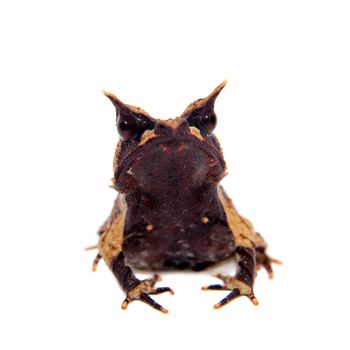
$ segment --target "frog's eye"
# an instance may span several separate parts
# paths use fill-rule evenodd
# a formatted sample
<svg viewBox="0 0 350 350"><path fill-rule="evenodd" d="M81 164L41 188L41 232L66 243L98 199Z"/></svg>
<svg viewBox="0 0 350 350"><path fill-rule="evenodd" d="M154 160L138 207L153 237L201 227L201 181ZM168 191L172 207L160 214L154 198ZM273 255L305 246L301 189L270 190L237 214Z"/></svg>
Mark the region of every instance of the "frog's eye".
<svg viewBox="0 0 350 350"><path fill-rule="evenodd" d="M124 116L119 116L117 119L117 127L119 135L122 141L127 141L132 138L133 135L137 134L139 127L137 119L130 115L122 115Z"/></svg>
<svg viewBox="0 0 350 350"><path fill-rule="evenodd" d="M154 119L148 115L145 111L140 108L125 104L114 95L108 92L104 91L103 92L107 98L108 97L115 107L117 114L117 127L120 138L123 141L128 141L134 139L136 139L142 135L145 130L154 128Z"/></svg>
<svg viewBox="0 0 350 350"><path fill-rule="evenodd" d="M214 107L215 101L217 97L226 84L226 80L218 86L213 90L213 92L206 97L193 102L187 107L183 114L186 117L189 124L198 128L203 132L210 133L215 129L217 123L217 119L216 115L214 111Z"/></svg>
<svg viewBox="0 0 350 350"><path fill-rule="evenodd" d="M194 126L200 129L209 133L210 133L215 129L217 122L217 118L215 113L213 109L211 108L199 108L194 110L188 118L189 123Z"/></svg>
<svg viewBox="0 0 350 350"><path fill-rule="evenodd" d="M207 132L211 132L215 129L217 122L217 118L214 112L213 111L210 113L206 113L200 116L199 118L202 126Z"/></svg>

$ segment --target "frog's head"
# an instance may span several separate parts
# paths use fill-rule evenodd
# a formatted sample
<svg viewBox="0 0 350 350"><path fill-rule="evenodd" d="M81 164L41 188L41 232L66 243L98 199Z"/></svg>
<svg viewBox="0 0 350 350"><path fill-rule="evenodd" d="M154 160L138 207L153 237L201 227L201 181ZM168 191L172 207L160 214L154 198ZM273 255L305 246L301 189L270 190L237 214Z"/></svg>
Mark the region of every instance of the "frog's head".
<svg viewBox="0 0 350 350"><path fill-rule="evenodd" d="M160 191L169 195L182 185L189 189L198 188L209 183L217 183L225 174L225 164L219 143L213 133L217 119L214 109L214 105L216 98L225 85L226 81L216 88L209 96L191 103L185 110L180 117L166 120L154 119L140 108L125 104L111 93L104 92L116 108L117 116L116 121L120 140L117 146L114 159L114 186L118 191L129 193L137 190L142 192L153 193Z"/></svg>

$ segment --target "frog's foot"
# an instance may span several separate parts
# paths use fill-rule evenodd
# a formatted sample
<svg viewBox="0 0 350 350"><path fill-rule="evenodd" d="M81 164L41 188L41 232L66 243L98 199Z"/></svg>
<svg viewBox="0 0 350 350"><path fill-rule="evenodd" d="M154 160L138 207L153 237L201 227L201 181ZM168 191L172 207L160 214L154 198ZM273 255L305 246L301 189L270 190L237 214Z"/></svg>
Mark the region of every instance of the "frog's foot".
<svg viewBox="0 0 350 350"><path fill-rule="evenodd" d="M266 270L270 279L274 278L273 277L273 271L272 264L282 264L282 262L276 259L270 257L265 253L265 249L260 248L256 248L256 270L260 270L262 266L265 270Z"/></svg>
<svg viewBox="0 0 350 350"><path fill-rule="evenodd" d="M102 257L103 256L99 254L101 253L97 253L97 254L93 262L92 267L92 271L95 272L96 272L97 268L97 266ZM87 251L93 250L98 248L98 246L96 245L92 246L90 246L85 248L84 250Z"/></svg>
<svg viewBox="0 0 350 350"><path fill-rule="evenodd" d="M98 253L95 258L92 265L92 271L95 272L97 271L97 267L100 260L102 259L102 255L101 255Z"/></svg>
<svg viewBox="0 0 350 350"><path fill-rule="evenodd" d="M258 305L258 301L254 295L252 287L236 278L228 275L217 274L213 276L220 279L225 283L221 284L216 284L203 287L202 286L202 290L228 290L231 292L218 303L214 305L215 310L216 309L221 307L240 296L247 296L251 301L254 305Z"/></svg>
<svg viewBox="0 0 350 350"><path fill-rule="evenodd" d="M129 303L135 300L139 300L164 313L168 313L168 310L164 308L152 299L150 295L162 294L160 293L169 292L173 295L174 293L172 289L168 287L164 287L154 288L155 284L160 280L160 277L156 274L152 277L144 280L137 284L134 288L127 292L127 296L122 305L122 309L126 309Z"/></svg>

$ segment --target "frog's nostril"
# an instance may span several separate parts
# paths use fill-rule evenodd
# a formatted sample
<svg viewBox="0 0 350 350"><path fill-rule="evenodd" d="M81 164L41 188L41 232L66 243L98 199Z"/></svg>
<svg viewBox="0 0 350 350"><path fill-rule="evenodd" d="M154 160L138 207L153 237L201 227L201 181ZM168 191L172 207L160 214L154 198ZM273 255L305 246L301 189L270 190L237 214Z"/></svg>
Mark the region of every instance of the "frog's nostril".
<svg viewBox="0 0 350 350"><path fill-rule="evenodd" d="M188 125L187 121L182 121L182 122L178 124L176 128L176 132L178 135L182 135L188 133L189 127L189 123Z"/></svg>
<svg viewBox="0 0 350 350"><path fill-rule="evenodd" d="M173 129L164 123L158 122L155 127L155 133L158 135L171 135L173 131L171 130Z"/></svg>
<svg viewBox="0 0 350 350"><path fill-rule="evenodd" d="M155 127L155 133L158 135L183 135L187 133L188 133L189 127L187 121L179 119L171 119L167 121L158 121Z"/></svg>

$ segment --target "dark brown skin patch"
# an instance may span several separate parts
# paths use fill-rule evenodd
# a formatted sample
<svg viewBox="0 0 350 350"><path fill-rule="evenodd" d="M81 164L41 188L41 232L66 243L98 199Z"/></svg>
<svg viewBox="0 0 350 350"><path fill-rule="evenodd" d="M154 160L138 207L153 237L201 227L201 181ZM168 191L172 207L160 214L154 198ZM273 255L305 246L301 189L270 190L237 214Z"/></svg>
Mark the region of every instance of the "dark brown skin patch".
<svg viewBox="0 0 350 350"><path fill-rule="evenodd" d="M198 100L189 105L180 117L164 121L152 118L142 109L125 104L110 93L105 93L116 108L118 130L122 140L118 144L114 160L114 173L113 186L120 194L110 216L100 230L99 253L94 263L94 270L102 256L126 293L126 298L121 306L124 310L132 300L139 300L166 314L167 310L153 300L150 295L173 291L167 287L156 288L155 284L159 279L158 275L142 281L135 276L131 267L153 271L177 269L201 270L216 263L232 257L237 259L238 268L235 276L216 275L223 281L222 285L203 286L203 290L228 290L229 294L213 307L218 308L240 296L247 296L254 304L258 303L254 295L253 288L257 264L266 268L270 276L272 276L271 262L277 262L266 255L266 244L262 237L256 234L248 220L240 216L219 184L226 173L226 167L220 146L213 133L216 123L214 108L215 100L225 83L220 85L206 98Z"/></svg>
<svg viewBox="0 0 350 350"><path fill-rule="evenodd" d="M132 175L128 175L134 182L134 188L126 196L128 210L125 227L123 251L130 264L138 268L154 270L160 270L177 268L182 269L202 269L214 263L230 257L234 251L234 246L231 233L227 225L225 214L217 196L216 182L221 178L224 169L220 161L215 159L215 155L199 147L200 141L183 138L177 141L176 136L172 139L167 137L163 142L153 140L143 152L139 152L137 158L132 164ZM201 219L205 215L210 221L204 225ZM150 223L153 228L151 232L146 229ZM210 168L207 164L213 164Z"/></svg>

